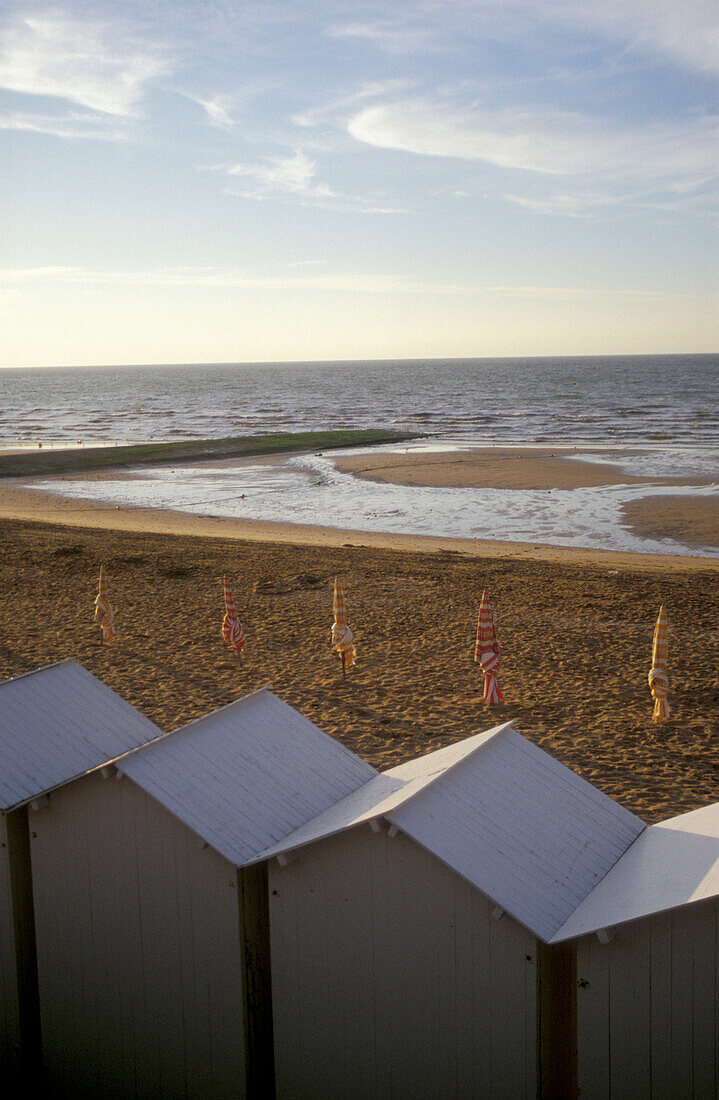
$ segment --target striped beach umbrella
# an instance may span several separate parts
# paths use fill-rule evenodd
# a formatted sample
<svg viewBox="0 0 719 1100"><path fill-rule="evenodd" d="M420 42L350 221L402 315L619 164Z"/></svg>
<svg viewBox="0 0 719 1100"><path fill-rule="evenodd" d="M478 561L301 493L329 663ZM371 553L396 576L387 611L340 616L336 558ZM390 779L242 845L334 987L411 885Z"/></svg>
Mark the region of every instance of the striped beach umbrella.
<svg viewBox="0 0 719 1100"><path fill-rule="evenodd" d="M498 684L499 660L499 648L494 623L493 610L484 590L480 605L478 620L474 660L481 665L484 675L484 701L489 705L494 705L502 702L503 696Z"/></svg>
<svg viewBox="0 0 719 1100"><path fill-rule="evenodd" d="M653 714L653 720L658 723L667 719L671 712L667 699L669 683L667 674L668 654L668 621L663 604L660 609L653 636L652 657L652 665L648 678L650 689L655 702Z"/></svg>
<svg viewBox="0 0 719 1100"><path fill-rule="evenodd" d="M100 570L98 595L95 600L94 620L99 623L102 634L102 641L111 643L115 640L117 635L114 626L114 612L110 603L107 591L107 580L103 565Z"/></svg>
<svg viewBox="0 0 719 1100"><path fill-rule="evenodd" d="M338 652L342 659L343 673L348 663L351 668L356 662L356 648L353 641L353 635L347 623L347 615L343 589L335 578L333 603L334 621L332 627L332 648Z"/></svg>
<svg viewBox="0 0 719 1100"><path fill-rule="evenodd" d="M244 632L235 609L232 591L227 578L223 576L224 598L226 612L222 624L221 631L223 639L232 647L237 655L241 655L246 639Z"/></svg>

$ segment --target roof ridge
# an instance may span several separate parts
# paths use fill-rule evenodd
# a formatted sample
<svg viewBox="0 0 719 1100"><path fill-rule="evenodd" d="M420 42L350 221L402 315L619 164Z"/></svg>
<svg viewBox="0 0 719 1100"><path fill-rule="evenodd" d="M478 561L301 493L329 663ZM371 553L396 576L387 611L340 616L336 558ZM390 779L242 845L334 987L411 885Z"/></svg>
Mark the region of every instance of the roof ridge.
<svg viewBox="0 0 719 1100"><path fill-rule="evenodd" d="M31 803L41 795L49 795L71 783L95 773L164 736L162 729L145 714L78 661L72 658L66 658L5 681L0 687L7 686L24 677L68 666L68 670L60 682L60 689L67 685L69 676L73 691L78 689L82 694L92 693L96 703L98 697L104 704L111 705L113 715L119 712L122 728L135 730L133 737L153 735L148 739L127 749L116 743L96 743L88 735L87 724L83 727L72 745L64 744L65 752L62 765L58 770L57 759L51 757L53 777L46 773L42 779L34 771L24 768L22 784L24 790L16 790L3 796L0 812L6 814ZM12 707L19 703L27 712L27 690L19 692L20 698L13 704L12 695L7 698L12 719ZM41 696L45 698L57 688L51 681ZM76 711L72 718L77 733L78 719ZM8 766L11 772L17 761L16 755ZM40 784L30 793L26 793L31 784ZM12 781L7 784L3 781L4 788L11 787ZM76 745L82 746L79 757ZM95 730L99 720L93 719ZM38 756L44 760L45 756L40 752ZM59 769L61 778L55 777ZM16 801L6 801L14 796ZM66 768L73 768L69 775ZM25 744L22 734L20 742Z"/></svg>
<svg viewBox="0 0 719 1100"><path fill-rule="evenodd" d="M108 760L104 766L112 765L119 766L124 760L156 745L161 741L165 741L195 725L208 719L229 708L245 702L255 696L267 691L271 694L269 683L220 707L169 731L160 731L160 735L141 745L133 747L112 760Z"/></svg>
<svg viewBox="0 0 719 1100"><path fill-rule="evenodd" d="M385 817L391 821L394 810L408 805L414 798L423 793L440 778L445 776L457 766L468 760L502 733L513 728L513 723L509 721L434 751L381 772L377 771L363 783L334 804L317 814L254 857L252 862L261 862L278 848L283 848L294 834L311 829L312 825L331 812L335 812L346 803L359 797L372 784L381 779L399 782L406 787L416 783L416 789L409 791L392 809L373 816ZM425 777L425 782L419 782L421 776L397 777L396 772L431 756L474 740L478 741L470 749L448 765ZM377 802L378 808L394 792L389 792ZM314 840L299 840L297 847L303 847ZM374 815L361 814L362 820L369 819ZM344 831L346 825L337 831Z"/></svg>
<svg viewBox="0 0 719 1100"><path fill-rule="evenodd" d="M643 827L601 877L597 881L587 893L580 899L575 907L547 942L552 943L561 942L561 934L566 925L571 921L580 907L591 898L592 894L596 891L609 874L616 868L620 861L624 859L640 838L644 836L648 830L654 826L643 822ZM571 935L567 938L577 938Z"/></svg>
<svg viewBox="0 0 719 1100"><path fill-rule="evenodd" d="M460 764L472 758L476 753L495 740L497 736L509 731L516 732L511 720L484 731L480 731L467 738L456 741L399 765L377 774L386 775L392 772L396 773L430 757L445 753L449 756L452 749L460 749L469 742L477 742L469 747L467 751L458 755L452 762L431 775L428 785L435 781L438 776L447 774Z"/></svg>
<svg viewBox="0 0 719 1100"><path fill-rule="evenodd" d="M246 702L256 696L266 692L274 695L272 688L272 684L268 683L260 687L245 695L241 695L221 706L187 722L166 733L168 737L187 729L221 713L225 710ZM280 697L275 695L281 702L285 702Z"/></svg>
<svg viewBox="0 0 719 1100"><path fill-rule="evenodd" d="M717 802L715 801L702 806L696 807L660 821L652 822L653 826L660 827L664 827L671 826L680 821L688 817L702 813L716 807Z"/></svg>
<svg viewBox="0 0 719 1100"><path fill-rule="evenodd" d="M68 657L41 666L37 668L27 670L0 682L0 689L21 679L41 673L53 668L66 664L75 664L84 671L106 687L108 686L81 663L74 658ZM109 687L108 690L114 690Z"/></svg>
<svg viewBox="0 0 719 1100"><path fill-rule="evenodd" d="M541 747L515 730L511 720L485 732L488 736L465 755L460 757L441 772L431 778L430 782L421 786L385 816L392 822L395 811L404 809L415 797L424 793L430 788L437 778L446 776L460 764L470 759L486 745L494 742L499 734L510 731L516 734L523 744L527 744L530 749L536 749L550 760L582 782L593 791L603 794L597 787L557 759ZM623 851L616 858L611 865L584 896L579 900L570 913L552 935L546 939L534 929L530 928L538 938L547 943L554 943L556 937L561 930L572 918L575 912L594 891L625 855L634 844L645 832L649 827L643 820L636 815L631 815L643 826ZM606 795L613 804L626 809L622 804ZM418 838L409 833L416 843L424 846ZM513 913L514 918L523 923L521 919L517 914ZM399 821L397 827L402 827ZM510 913L510 909L504 906Z"/></svg>
<svg viewBox="0 0 719 1100"><path fill-rule="evenodd" d="M228 709L238 707L261 695L266 694L299 716L320 734L344 753L372 767L366 761L337 738L329 734L297 708L293 707L272 690L272 684L268 683L243 696L238 697L230 702L169 731L147 743L131 750L118 759L124 759L146 750L160 742L174 737L216 717Z"/></svg>

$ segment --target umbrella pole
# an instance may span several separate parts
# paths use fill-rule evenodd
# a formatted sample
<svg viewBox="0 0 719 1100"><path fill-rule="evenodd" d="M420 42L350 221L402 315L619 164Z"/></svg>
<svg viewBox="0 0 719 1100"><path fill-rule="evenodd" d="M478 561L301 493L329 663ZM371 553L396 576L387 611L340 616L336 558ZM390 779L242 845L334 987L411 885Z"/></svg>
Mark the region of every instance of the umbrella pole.
<svg viewBox="0 0 719 1100"><path fill-rule="evenodd" d="M341 655L342 662L343 679L346 679L346 656L343 651Z"/></svg>

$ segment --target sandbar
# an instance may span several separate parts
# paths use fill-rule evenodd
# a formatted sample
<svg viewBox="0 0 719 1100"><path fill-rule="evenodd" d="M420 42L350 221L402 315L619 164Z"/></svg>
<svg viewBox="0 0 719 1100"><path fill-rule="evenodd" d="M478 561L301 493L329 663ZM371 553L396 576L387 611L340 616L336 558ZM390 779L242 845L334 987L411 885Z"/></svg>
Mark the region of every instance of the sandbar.
<svg viewBox="0 0 719 1100"><path fill-rule="evenodd" d="M688 495L654 496L649 495L625 504L622 509L627 524L635 534L648 539L670 538L698 548L719 548L719 497L700 497Z"/></svg>
<svg viewBox="0 0 719 1100"><path fill-rule="evenodd" d="M570 489L614 485L710 485L715 479L711 477L659 477L653 478L625 473L619 464L571 457L571 453L563 449L511 448L493 448L437 452L377 452L359 455L338 455L333 459L337 469L368 480L410 486L531 490ZM582 450L582 455L593 452ZM599 457L607 452L596 452Z"/></svg>

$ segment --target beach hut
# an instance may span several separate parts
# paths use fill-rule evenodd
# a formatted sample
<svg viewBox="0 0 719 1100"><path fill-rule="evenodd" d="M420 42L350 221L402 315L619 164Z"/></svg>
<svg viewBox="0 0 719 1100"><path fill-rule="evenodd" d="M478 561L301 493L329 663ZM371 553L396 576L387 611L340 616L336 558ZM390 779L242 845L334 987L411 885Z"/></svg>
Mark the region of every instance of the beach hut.
<svg viewBox="0 0 719 1100"><path fill-rule="evenodd" d="M575 1039L576 971L572 945L548 946L553 937L643 830L644 823L505 724L370 778L365 784L261 855L268 869L276 1080L278 1096L298 1098L449 1097L573 1096L576 1078Z"/></svg>
<svg viewBox="0 0 719 1100"><path fill-rule="evenodd" d="M719 803L647 827L553 937L555 943L577 941L578 1083L583 1097L714 1097L719 1094Z"/></svg>
<svg viewBox="0 0 719 1100"><path fill-rule="evenodd" d="M39 1067L40 1039L31 861L34 822L39 810L52 805L58 788L79 776L91 774L119 756L158 737L162 731L75 661L63 661L0 684L0 1072L5 1082L29 1075Z"/></svg>
<svg viewBox="0 0 719 1100"><path fill-rule="evenodd" d="M27 1080L40 1066L50 1095L197 1098L256 1096L347 1098L581 1096L593 1097L713 1096L719 1093L719 803L650 827L517 733L510 722L379 774L264 688L166 735L75 662L63 662L0 685L0 1050L2 1081Z"/></svg>
<svg viewBox="0 0 719 1100"><path fill-rule="evenodd" d="M210 1098L272 1095L273 1055L266 870L262 865L240 870L261 852L365 783L375 771L265 689L224 707L116 761L115 768L88 775L60 789L32 821L32 867L43 1056L46 1081L53 1095Z"/></svg>

